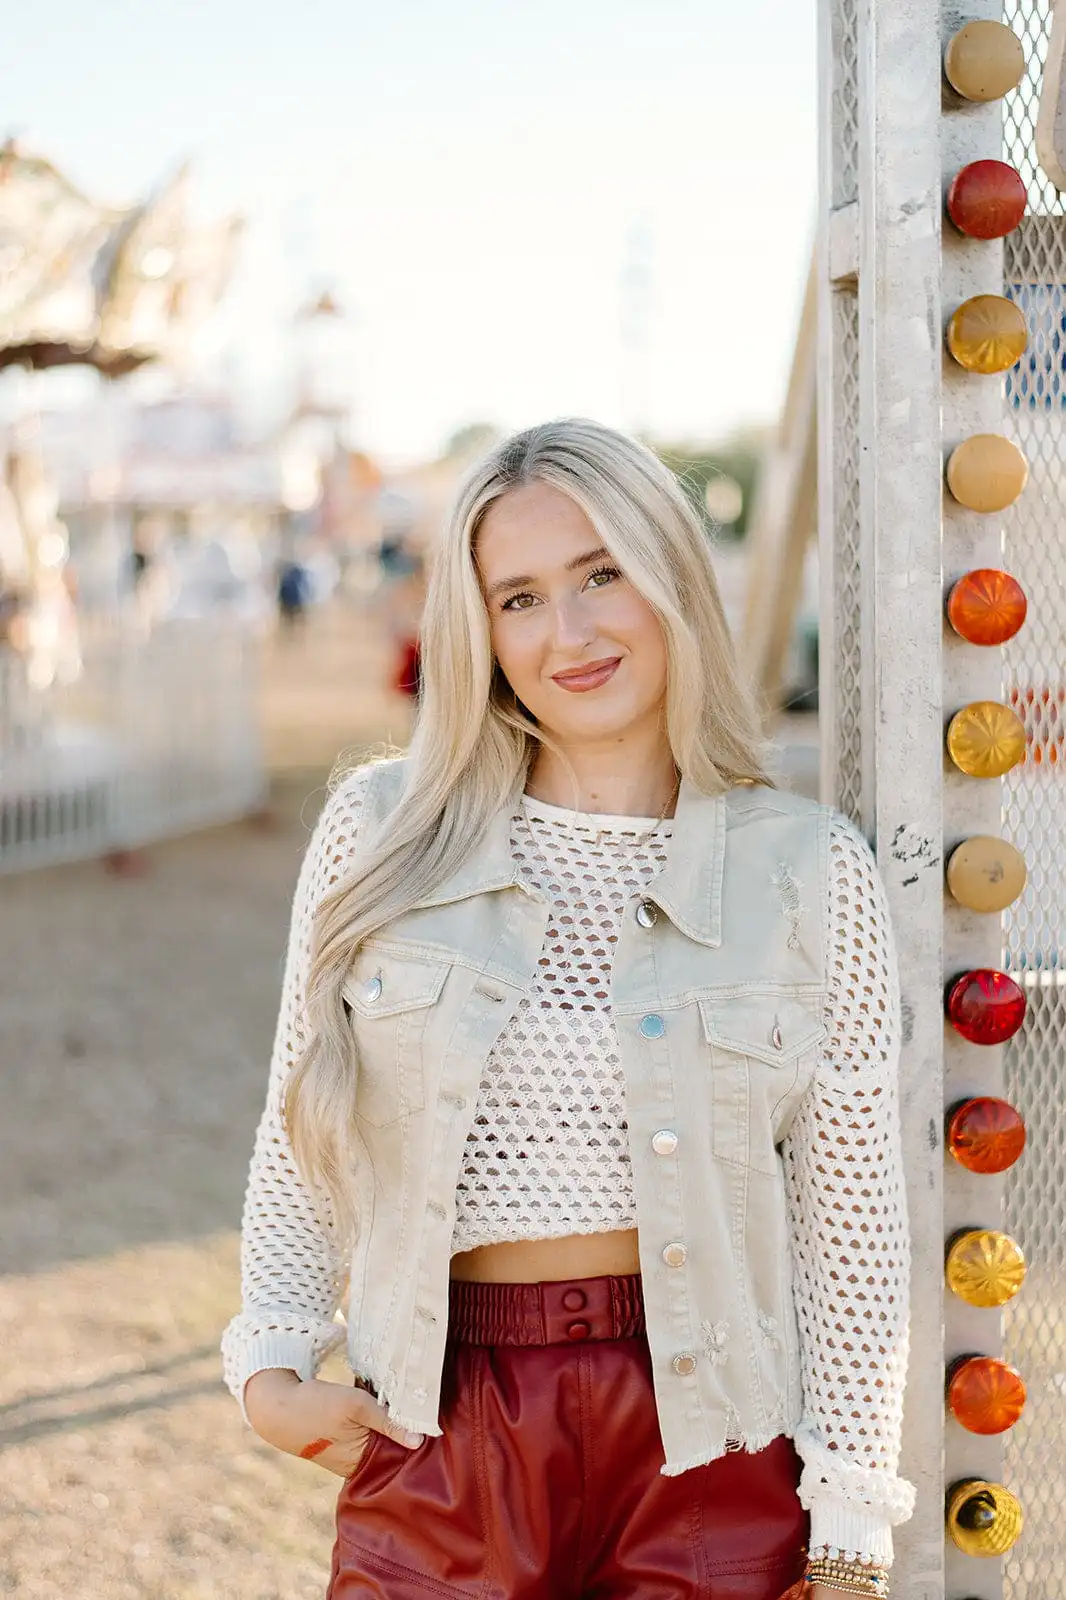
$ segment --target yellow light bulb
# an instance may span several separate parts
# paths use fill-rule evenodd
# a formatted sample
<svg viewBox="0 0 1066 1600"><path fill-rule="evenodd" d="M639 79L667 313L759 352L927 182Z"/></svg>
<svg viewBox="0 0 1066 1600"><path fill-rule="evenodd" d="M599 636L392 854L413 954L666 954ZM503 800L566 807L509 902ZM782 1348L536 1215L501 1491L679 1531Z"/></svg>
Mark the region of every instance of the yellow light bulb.
<svg viewBox="0 0 1066 1600"><path fill-rule="evenodd" d="M947 330L947 342L951 355L964 369L981 374L995 374L1006 370L1017 362L1027 347L1028 331L1024 315L1016 304L1001 295L984 294L972 297L959 306L950 319Z"/></svg>
<svg viewBox="0 0 1066 1600"><path fill-rule="evenodd" d="M1004 1304L1017 1294L1024 1280L1026 1267L1024 1255L1020 1247L1010 1236L996 1230L970 1229L961 1234L950 1247L946 1263L946 1279L949 1287L960 1299L973 1306L987 1308Z"/></svg>
<svg viewBox="0 0 1066 1600"><path fill-rule="evenodd" d="M948 1496L946 1515L947 1529L954 1543L966 1554L981 1557L999 1557L1011 1548L1022 1532L1024 1517L1020 1503L1012 1493L1000 1484L977 1478L961 1480L952 1486Z"/></svg>
<svg viewBox="0 0 1066 1600"><path fill-rule="evenodd" d="M963 708L952 718L947 733L947 748L952 760L962 773L979 778L992 778L1001 776L1022 761L1027 746L1024 724L1008 706L992 701L977 701Z"/></svg>

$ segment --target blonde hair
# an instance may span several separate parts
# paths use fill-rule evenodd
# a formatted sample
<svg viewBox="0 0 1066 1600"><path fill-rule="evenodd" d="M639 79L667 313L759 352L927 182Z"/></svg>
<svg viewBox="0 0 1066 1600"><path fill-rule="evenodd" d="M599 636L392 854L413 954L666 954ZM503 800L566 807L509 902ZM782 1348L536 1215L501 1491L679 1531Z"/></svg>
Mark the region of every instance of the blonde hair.
<svg viewBox="0 0 1066 1600"><path fill-rule="evenodd" d="M286 1113L295 1158L304 1177L326 1202L335 1224L348 1234L360 1225L349 1179L360 1141L353 1113L358 1062L341 992L356 951L375 932L409 910L467 860L490 820L523 783L537 745L551 740L522 707L495 664L475 558L478 530L489 505L515 488L537 481L562 490L585 513L611 558L659 615L667 651L666 732L678 770L697 789L712 796L739 782L772 783L763 766L757 715L739 677L703 525L672 472L642 443L590 420L568 417L541 424L502 441L468 470L458 488L433 562L422 628L422 697L403 795L353 876L321 903L316 914L306 1004L310 1041L287 1086Z"/></svg>

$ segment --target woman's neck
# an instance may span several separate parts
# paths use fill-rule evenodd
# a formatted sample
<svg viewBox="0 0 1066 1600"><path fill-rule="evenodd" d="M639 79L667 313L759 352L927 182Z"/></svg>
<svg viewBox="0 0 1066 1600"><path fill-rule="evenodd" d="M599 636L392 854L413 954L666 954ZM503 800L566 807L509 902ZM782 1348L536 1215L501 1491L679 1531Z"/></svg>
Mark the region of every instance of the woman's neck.
<svg viewBox="0 0 1066 1600"><path fill-rule="evenodd" d="M588 813L643 817L673 814L680 777L668 744L659 736L646 749L637 750L627 741L601 747L585 745L565 750L569 768L555 752L542 746L532 762L525 792L546 803Z"/></svg>

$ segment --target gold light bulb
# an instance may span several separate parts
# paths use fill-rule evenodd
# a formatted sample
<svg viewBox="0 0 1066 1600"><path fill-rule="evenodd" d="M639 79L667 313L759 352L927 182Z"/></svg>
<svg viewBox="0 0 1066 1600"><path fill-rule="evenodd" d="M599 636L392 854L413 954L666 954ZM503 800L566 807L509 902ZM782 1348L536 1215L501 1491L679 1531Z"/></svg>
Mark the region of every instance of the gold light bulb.
<svg viewBox="0 0 1066 1600"><path fill-rule="evenodd" d="M947 1282L952 1291L967 1303L979 1307L995 1307L1005 1303L1016 1295L1024 1280L1026 1269L1025 1257L1019 1245L1007 1234L995 1230L971 1229L962 1233L951 1246L947 1258L945 1272Z"/></svg>
<svg viewBox="0 0 1066 1600"><path fill-rule="evenodd" d="M946 1515L948 1532L954 1542L964 1553L980 1557L997 1557L1007 1552L1020 1536L1024 1523L1024 1517L1019 1500L1001 1484L977 1478L961 1480L952 1486L948 1496Z"/></svg>

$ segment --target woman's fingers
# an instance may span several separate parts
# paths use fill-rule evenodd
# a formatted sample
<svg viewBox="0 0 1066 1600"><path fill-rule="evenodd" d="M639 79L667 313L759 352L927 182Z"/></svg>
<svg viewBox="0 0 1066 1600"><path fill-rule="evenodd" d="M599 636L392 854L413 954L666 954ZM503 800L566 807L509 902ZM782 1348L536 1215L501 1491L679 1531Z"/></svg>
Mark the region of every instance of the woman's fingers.
<svg viewBox="0 0 1066 1600"><path fill-rule="evenodd" d="M267 1372L251 1380L246 1391L246 1404L251 1422L261 1437L282 1450L329 1467L345 1475L359 1462L370 1430L383 1432L408 1448L415 1448L423 1442L422 1435L410 1433L394 1424L376 1398L366 1390L317 1379L301 1381L293 1375Z"/></svg>

